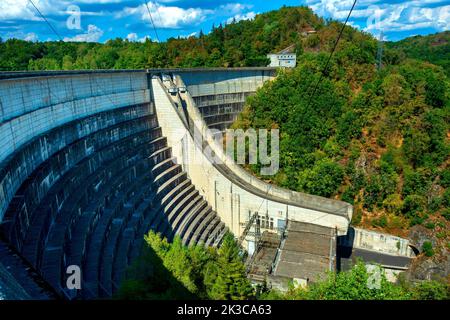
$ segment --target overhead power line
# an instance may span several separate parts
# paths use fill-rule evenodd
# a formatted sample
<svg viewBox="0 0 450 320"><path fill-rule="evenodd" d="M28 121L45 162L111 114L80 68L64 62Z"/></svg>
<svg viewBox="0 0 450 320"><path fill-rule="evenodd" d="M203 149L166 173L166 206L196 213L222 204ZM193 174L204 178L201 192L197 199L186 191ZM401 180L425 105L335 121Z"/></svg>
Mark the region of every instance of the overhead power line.
<svg viewBox="0 0 450 320"><path fill-rule="evenodd" d="M308 109L314 96L317 90L319 85L323 78L324 74L327 70L332 57L336 49L344 31L350 17L357 3L357 0L354 0L353 4L345 21L341 29L337 39L331 52L329 57L317 83L316 84L312 93L310 97L307 105ZM309 89L309 87L307 91L308 93Z"/></svg>
<svg viewBox="0 0 450 320"><path fill-rule="evenodd" d="M154 30L156 37L158 41L159 43L160 41L158 34L157 29L154 22L150 9L147 2L144 0L143 2L147 10L150 20L152 26Z"/></svg>
<svg viewBox="0 0 450 320"><path fill-rule="evenodd" d="M48 20L42 13L34 3L32 0L28 0L32 5L41 17L48 25L55 34L59 39L60 41L64 41L63 39L53 26Z"/></svg>

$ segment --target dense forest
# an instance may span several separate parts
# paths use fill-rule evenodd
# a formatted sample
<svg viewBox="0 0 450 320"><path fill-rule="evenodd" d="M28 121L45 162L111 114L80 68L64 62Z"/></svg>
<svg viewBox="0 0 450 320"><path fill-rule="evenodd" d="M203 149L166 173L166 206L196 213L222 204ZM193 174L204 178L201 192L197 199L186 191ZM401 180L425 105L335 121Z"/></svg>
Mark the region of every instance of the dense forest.
<svg viewBox="0 0 450 320"><path fill-rule="evenodd" d="M136 300L185 299L242 300L274 300L278 299L291 300L444 300L450 299L450 285L437 281L429 281L413 284L401 278L397 285L387 281L383 272L380 276L379 289L375 290L369 288L367 284L371 275L361 261L352 270L338 273L329 272L321 279L305 288L301 287L295 288L291 283L288 291L284 293L269 289L264 285L253 287L246 276L243 252L231 234L226 235L220 249L204 247L200 245L190 246L183 246L180 238L175 238L172 244L152 231L145 238L146 244L142 255L127 272L127 278L122 284L116 298Z"/></svg>
<svg viewBox="0 0 450 320"><path fill-rule="evenodd" d="M253 20L215 26L211 32L206 35L202 33L197 37L182 38L178 39L172 38L162 43L153 42L148 39L143 43L119 39L110 40L103 44L97 43L53 42L27 42L22 40L12 39L5 41L0 41L0 71L37 70L109 69L135 69L169 67L228 67L251 66L265 66L268 62L266 55L270 52L280 50L292 44L298 44L301 51L301 33L308 28L323 29L326 24L324 20L313 14L311 10L305 7L291 8L284 7L279 10L259 15ZM318 37L311 37L308 41L310 45L326 49L331 43L318 43ZM335 33L338 25L333 22L327 32Z"/></svg>
<svg viewBox="0 0 450 320"><path fill-rule="evenodd" d="M376 70L374 56L350 44L342 43L342 48L334 57L327 73L320 83L314 96L311 83L316 84L328 55L306 53L301 57L299 66L294 70L280 73L276 81L267 85L249 100L247 107L235 125L237 127L279 128L281 133L280 146L280 172L274 177L268 177L275 183L291 189L329 197L336 197L355 204L354 224L369 222L374 226L404 229L411 225L420 224L446 231L445 219L450 219L450 198L448 161L449 151L448 137L449 119L448 80L442 68L424 62L408 60L396 65L387 65L380 71Z"/></svg>
<svg viewBox="0 0 450 320"><path fill-rule="evenodd" d="M405 236L411 226L422 225L435 233L441 248L449 248L449 224L450 216L449 125L450 121L449 79L444 68L450 59L448 44L450 33L408 39L396 44L388 43L385 47L382 67L378 68L377 58L378 44L373 37L349 27L345 28L337 49L327 66L330 44L335 42L341 23L327 22L325 27L319 28L314 36L301 37L297 44L301 52L297 69L281 71L276 80L265 85L254 97L250 97L243 113L235 124L234 128L280 128L280 170L275 177L264 177L267 181L290 189L343 200L354 204L355 208L352 224L372 228L376 228ZM255 174L260 171L258 165L249 167Z"/></svg>
<svg viewBox="0 0 450 320"><path fill-rule="evenodd" d="M427 36L417 36L409 38L396 42L389 42L385 44L391 54L396 54L400 57L404 58L408 57L414 59L423 60L442 67L447 74L447 76L450 76L450 61L449 57L450 49L450 31L446 31L444 32Z"/></svg>
<svg viewBox="0 0 450 320"><path fill-rule="evenodd" d="M140 257L128 271L127 279L121 285L117 298L138 300L145 299L204 299L227 300L243 300L255 298L255 293L246 275L242 252L233 235L226 234L220 249L201 246L183 246L180 238L176 236L172 244L151 231L145 238L146 244Z"/></svg>

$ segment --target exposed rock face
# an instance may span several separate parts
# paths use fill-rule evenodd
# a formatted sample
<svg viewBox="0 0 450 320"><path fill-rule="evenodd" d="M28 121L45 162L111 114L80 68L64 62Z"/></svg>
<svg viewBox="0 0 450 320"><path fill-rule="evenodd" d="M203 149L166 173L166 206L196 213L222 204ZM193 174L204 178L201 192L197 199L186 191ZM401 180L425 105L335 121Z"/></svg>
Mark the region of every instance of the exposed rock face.
<svg viewBox="0 0 450 320"><path fill-rule="evenodd" d="M420 280L437 280L445 278L449 275L450 271L450 261L448 253L447 256L441 259L435 258L429 258L421 257L412 264L411 269L407 272L407 276L411 281Z"/></svg>
<svg viewBox="0 0 450 320"><path fill-rule="evenodd" d="M422 253L422 247L424 242L429 241L431 242L435 250L435 254L433 257L419 256L412 264L411 268L406 274L408 279L413 281L430 280L436 280L449 277L450 271L450 253L448 249L439 245L439 241L436 237L434 232L422 226L413 226L409 233L409 238L413 246Z"/></svg>
<svg viewBox="0 0 450 320"><path fill-rule="evenodd" d="M422 251L422 247L424 242L429 241L432 243L433 247L436 246L437 242L435 236L434 236L432 231L422 226L418 225L417 225L413 227L412 227L409 232L408 237L410 240L411 245L413 245L417 250Z"/></svg>

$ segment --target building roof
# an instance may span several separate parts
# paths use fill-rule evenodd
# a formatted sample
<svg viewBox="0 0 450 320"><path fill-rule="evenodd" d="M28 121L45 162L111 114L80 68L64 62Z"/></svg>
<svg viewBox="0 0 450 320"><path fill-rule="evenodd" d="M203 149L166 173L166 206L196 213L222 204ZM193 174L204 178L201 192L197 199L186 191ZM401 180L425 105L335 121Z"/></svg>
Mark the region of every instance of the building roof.
<svg viewBox="0 0 450 320"><path fill-rule="evenodd" d="M336 237L335 230L331 228L300 222L289 220L286 235L282 240L277 234L263 233L257 251L248 268L250 279L262 281L267 277L272 277L271 281L277 278L284 279L302 279L314 281L331 269L335 270L334 258L336 251Z"/></svg>
<svg viewBox="0 0 450 320"><path fill-rule="evenodd" d="M327 270L334 269L335 239L335 234L334 229L301 222L289 221L286 239L280 249L280 254L274 271L274 275L292 278L307 279L312 281L317 280L318 276L323 275Z"/></svg>

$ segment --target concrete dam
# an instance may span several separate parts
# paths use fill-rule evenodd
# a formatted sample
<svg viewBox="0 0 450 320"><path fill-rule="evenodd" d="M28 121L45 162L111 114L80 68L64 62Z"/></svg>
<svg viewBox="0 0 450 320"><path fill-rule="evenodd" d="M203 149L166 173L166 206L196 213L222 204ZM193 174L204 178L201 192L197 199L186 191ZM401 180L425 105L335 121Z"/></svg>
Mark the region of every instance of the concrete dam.
<svg viewBox="0 0 450 320"><path fill-rule="evenodd" d="M225 233L230 231L237 237L243 236L253 215L268 222L263 228L274 230L290 221L320 226L334 240L327 242L336 247L336 237L347 235L353 207L346 203L291 191L276 187L257 179L232 161L208 132L209 128L224 132L241 112L247 98L266 82L275 79L276 70L272 68L241 68L237 69L189 69L0 73L0 291L14 298L35 299L59 297L64 299L110 297L117 291L127 268L140 255L144 235L152 229L171 240L177 234L185 244L203 243L208 246L219 246ZM68 289L66 283L68 266L79 266L82 276L82 288L78 290ZM209 149L222 162L214 163L203 151ZM331 250L326 262L332 265L336 252ZM204 138L201 144L195 142L195 131ZM245 246L252 247L251 241L245 241Z"/></svg>

